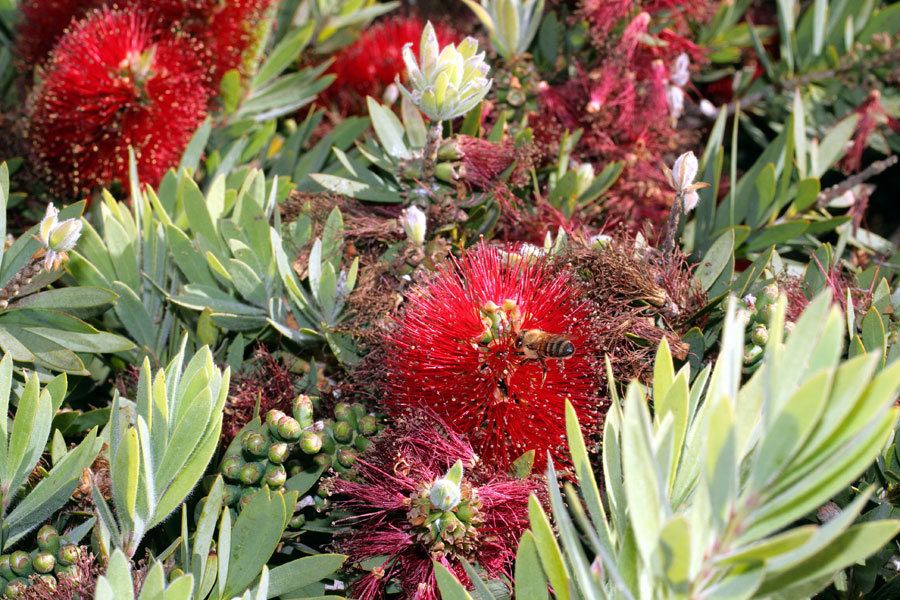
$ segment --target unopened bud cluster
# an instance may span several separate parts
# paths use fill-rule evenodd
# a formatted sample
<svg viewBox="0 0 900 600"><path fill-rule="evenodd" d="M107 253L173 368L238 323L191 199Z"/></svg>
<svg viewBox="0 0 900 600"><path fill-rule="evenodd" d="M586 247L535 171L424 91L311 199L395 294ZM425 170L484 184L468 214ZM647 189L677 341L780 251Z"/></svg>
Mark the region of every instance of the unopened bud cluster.
<svg viewBox="0 0 900 600"><path fill-rule="evenodd" d="M60 579L67 578L77 582L84 574L75 563L88 550L75 544L66 543L53 526L45 525L39 529L36 539L38 547L30 552L18 550L9 554L0 555L0 588L7 599L24 598L29 587L36 584L41 586L44 591L54 591Z"/></svg>
<svg viewBox="0 0 900 600"><path fill-rule="evenodd" d="M407 516L415 537L427 547L433 559L438 560L449 554L458 558L470 558L477 548L478 543L479 527L483 524L482 505L476 489L462 477L462 465L459 461L445 476L429 483L420 483L408 500L410 507Z"/></svg>
<svg viewBox="0 0 900 600"><path fill-rule="evenodd" d="M769 341L769 324L775 310L775 303L779 297L780 291L776 283L771 283L765 286L758 297L749 294L740 299L737 304L737 309L745 313L749 324L745 337L745 348L743 360L745 373L755 372L761 363L764 352L763 348ZM792 331L795 323L786 321L784 327L785 335Z"/></svg>
<svg viewBox="0 0 900 600"><path fill-rule="evenodd" d="M349 475L357 456L369 445L370 439L379 429L375 416L367 413L362 404L337 403L334 408L334 418L314 423L312 398L301 394L292 402L292 416L274 408L266 414L264 423L250 423L230 445L220 466L220 471L226 478L226 504L240 512L264 486L276 491L283 491L287 479L301 474L321 472L330 467L339 472ZM295 514L290 523L291 527L298 529L306 522L302 514ZM318 495L313 502L317 507L325 503ZM197 517L203 505L202 501L197 506ZM214 476L206 480L209 487L214 480Z"/></svg>

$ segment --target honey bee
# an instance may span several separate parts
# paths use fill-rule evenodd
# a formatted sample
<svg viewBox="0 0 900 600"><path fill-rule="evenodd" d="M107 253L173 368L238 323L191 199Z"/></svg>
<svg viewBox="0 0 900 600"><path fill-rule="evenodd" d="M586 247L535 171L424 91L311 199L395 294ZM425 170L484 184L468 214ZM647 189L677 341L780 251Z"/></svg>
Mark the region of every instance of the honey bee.
<svg viewBox="0 0 900 600"><path fill-rule="evenodd" d="M530 329L521 332L518 337L516 347L528 360L536 360L540 362L543 372L541 387L543 387L546 378L547 370L546 359L564 360L572 356L575 351L575 347L568 336L560 334L552 334L539 329Z"/></svg>

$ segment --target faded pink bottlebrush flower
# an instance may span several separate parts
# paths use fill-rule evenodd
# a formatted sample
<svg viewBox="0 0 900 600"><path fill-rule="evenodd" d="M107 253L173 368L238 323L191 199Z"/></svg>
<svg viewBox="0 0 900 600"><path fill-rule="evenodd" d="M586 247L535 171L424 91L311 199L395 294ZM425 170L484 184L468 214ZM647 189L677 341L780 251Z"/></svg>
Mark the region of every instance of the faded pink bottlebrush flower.
<svg viewBox="0 0 900 600"><path fill-rule="evenodd" d="M529 495L544 488L537 478L516 479L478 457L466 441L452 432L433 415L424 414L413 418L401 418L388 430L356 461L354 479L332 478L327 485L335 499L334 508L352 513L335 524L349 526L349 532L339 535L335 545L356 565L377 557L384 557L384 562L356 580L350 588L351 597L361 600L384 599L386 585L395 580L402 591L400 598L404 600L435 600L439 598L431 561L439 561L464 582L469 582L460 559L479 564L489 577L510 576L519 537L528 525L527 504ZM450 470L459 461L462 467L462 479L448 484Z"/></svg>
<svg viewBox="0 0 900 600"><path fill-rule="evenodd" d="M134 147L140 181L156 186L168 168L176 164L195 130L206 116L207 94L205 69L199 61L197 44L186 37L155 29L151 14L138 10L113 10L102 8L91 13L68 30L53 51L41 80L33 89L27 100L26 136L38 165L50 176L61 193L86 194L95 187L128 180L128 146Z"/></svg>
<svg viewBox="0 0 900 600"><path fill-rule="evenodd" d="M517 254L482 245L465 253L408 295L407 308L390 340L386 365L386 407L396 414L408 410L432 410L456 432L467 437L483 460L502 468L528 450L535 450L535 469L542 472L549 449L557 462L566 463L564 401L571 400L585 429L590 430L600 419L600 403L592 366L599 360L589 343L592 324L590 305L581 299L580 289L568 272L556 268L536 247L526 247ZM563 359L546 358L543 362L526 354L522 338L530 329L570 341L574 353Z"/></svg>
<svg viewBox="0 0 900 600"><path fill-rule="evenodd" d="M859 117L853 137L851 147L842 161L842 166L848 171L858 171L861 166L862 155L868 144L869 137L878 127L885 125L896 133L900 134L900 120L893 117L886 111L881 101L881 93L877 90L872 90L867 97L854 111Z"/></svg>

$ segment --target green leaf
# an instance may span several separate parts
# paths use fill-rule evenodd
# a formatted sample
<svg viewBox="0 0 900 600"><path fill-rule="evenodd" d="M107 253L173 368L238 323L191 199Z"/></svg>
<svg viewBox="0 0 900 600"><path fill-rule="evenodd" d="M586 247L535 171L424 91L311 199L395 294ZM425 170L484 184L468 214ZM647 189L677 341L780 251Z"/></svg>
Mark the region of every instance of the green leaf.
<svg viewBox="0 0 900 600"><path fill-rule="evenodd" d="M729 229L719 237L705 253L695 273L698 280L704 289L710 289L719 277L728 264L733 255L734 247L734 229Z"/></svg>
<svg viewBox="0 0 900 600"><path fill-rule="evenodd" d="M793 203L793 208L798 212L802 212L808 209L814 205L820 191L820 181L816 178L806 178L798 182L797 189Z"/></svg>
<svg viewBox="0 0 900 600"><path fill-rule="evenodd" d="M292 63L297 59L303 50L311 40L315 26L315 21L311 20L299 26L294 27L275 47L268 56L267 60L257 72L251 83L251 88L255 89L263 87L280 74Z"/></svg>
<svg viewBox="0 0 900 600"><path fill-rule="evenodd" d="M339 554L322 554L298 559L276 567L270 571L267 598L272 598L300 590L305 587L327 577L336 571L343 564L347 557Z"/></svg>
<svg viewBox="0 0 900 600"><path fill-rule="evenodd" d="M403 139L404 131L403 125L393 112L381 105L371 97L367 97L367 104L373 127L379 140L387 153L395 159L409 160L412 156Z"/></svg>
<svg viewBox="0 0 900 600"><path fill-rule="evenodd" d="M562 557L560 549L548 520L537 498L532 494L529 499L528 509L530 526L535 539L535 544L543 566L555 595L560 600L569 600L570 596L569 584L570 578Z"/></svg>
<svg viewBox="0 0 900 600"><path fill-rule="evenodd" d="M230 547L227 571L227 579L222 596L229 597L242 593L257 576L279 544L288 513L285 503L285 497L280 493L271 494L264 489L255 495L239 515L230 537Z"/></svg>
<svg viewBox="0 0 900 600"><path fill-rule="evenodd" d="M758 232L753 234L746 240L745 244L742 248L743 252L752 252L761 250L769 246L785 243L795 239L805 233L809 226L808 222L804 220L799 220L780 223L768 226Z"/></svg>
<svg viewBox="0 0 900 600"><path fill-rule="evenodd" d="M519 543L515 564L515 598L527 598L531 600L549 600L547 581L542 569L534 535L527 529L523 534Z"/></svg>
<svg viewBox="0 0 900 600"><path fill-rule="evenodd" d="M179 172L186 169L192 172L196 172L212 131L212 121L210 117L207 117L197 130L193 134L189 143L182 155L177 171Z"/></svg>
<svg viewBox="0 0 900 600"><path fill-rule="evenodd" d="M821 178L845 153L847 144L854 134L859 118L858 114L854 113L840 121L832 127L820 142L816 162L818 168L817 172L810 173L813 177Z"/></svg>
<svg viewBox="0 0 900 600"><path fill-rule="evenodd" d="M432 561L435 577L443 600L473 600L465 589L459 582L453 574L442 564L436 561Z"/></svg>

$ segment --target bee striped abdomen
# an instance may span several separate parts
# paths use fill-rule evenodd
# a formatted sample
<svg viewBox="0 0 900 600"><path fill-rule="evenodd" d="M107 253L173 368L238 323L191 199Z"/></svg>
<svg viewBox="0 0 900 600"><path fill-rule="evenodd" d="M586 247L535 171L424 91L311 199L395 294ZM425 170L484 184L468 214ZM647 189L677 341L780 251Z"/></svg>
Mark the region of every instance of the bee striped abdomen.
<svg viewBox="0 0 900 600"><path fill-rule="evenodd" d="M575 350L574 344L566 338L562 338L551 341L548 345L546 353L548 357L557 358L566 358L574 354Z"/></svg>

